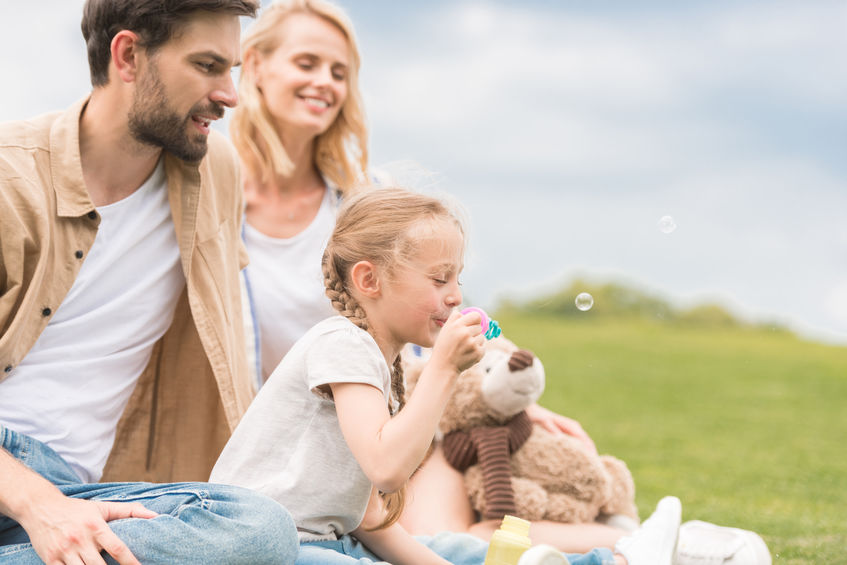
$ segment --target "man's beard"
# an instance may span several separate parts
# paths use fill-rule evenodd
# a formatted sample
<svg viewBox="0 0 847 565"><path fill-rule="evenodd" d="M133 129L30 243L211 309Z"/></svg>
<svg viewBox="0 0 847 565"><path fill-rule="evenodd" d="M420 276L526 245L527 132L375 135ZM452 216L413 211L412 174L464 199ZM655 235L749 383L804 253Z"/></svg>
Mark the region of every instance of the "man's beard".
<svg viewBox="0 0 847 565"><path fill-rule="evenodd" d="M151 66L145 78L141 80L135 92L133 103L128 116L130 133L139 142L161 148L182 160L189 162L198 162L205 156L207 149L207 136L198 131L194 136L188 133L191 116L195 114L220 118L224 113L223 107L213 103L205 108L199 104L193 107L185 117L180 116L170 105L156 68Z"/></svg>

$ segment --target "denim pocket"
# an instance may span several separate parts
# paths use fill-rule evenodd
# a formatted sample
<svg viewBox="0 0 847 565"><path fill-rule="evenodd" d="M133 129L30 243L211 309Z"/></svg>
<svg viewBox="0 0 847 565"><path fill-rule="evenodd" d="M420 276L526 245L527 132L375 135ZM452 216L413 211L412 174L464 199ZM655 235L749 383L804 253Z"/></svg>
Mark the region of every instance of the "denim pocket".
<svg viewBox="0 0 847 565"><path fill-rule="evenodd" d="M27 467L32 468L33 460L33 439L28 436L14 431L4 426L0 426L0 446L12 455L16 459L23 463Z"/></svg>
<svg viewBox="0 0 847 565"><path fill-rule="evenodd" d="M25 543L23 544L0 545L0 558L12 556L16 553L25 551L33 549L30 543ZM2 539L0 539L0 543L2 543Z"/></svg>

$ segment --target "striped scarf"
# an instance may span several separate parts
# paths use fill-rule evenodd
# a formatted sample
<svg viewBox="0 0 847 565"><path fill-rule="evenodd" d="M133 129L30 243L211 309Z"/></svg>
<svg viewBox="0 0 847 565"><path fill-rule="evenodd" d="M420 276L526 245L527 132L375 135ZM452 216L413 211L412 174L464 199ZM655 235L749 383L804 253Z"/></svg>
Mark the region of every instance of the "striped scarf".
<svg viewBox="0 0 847 565"><path fill-rule="evenodd" d="M448 433L443 440L443 448L447 460L456 470L463 471L478 462L481 467L485 500L484 519L500 519L506 514L514 515L516 511L514 496L511 480L510 457L524 444L531 434L533 425L526 412L522 411L502 426L478 427L467 432L455 431Z"/></svg>

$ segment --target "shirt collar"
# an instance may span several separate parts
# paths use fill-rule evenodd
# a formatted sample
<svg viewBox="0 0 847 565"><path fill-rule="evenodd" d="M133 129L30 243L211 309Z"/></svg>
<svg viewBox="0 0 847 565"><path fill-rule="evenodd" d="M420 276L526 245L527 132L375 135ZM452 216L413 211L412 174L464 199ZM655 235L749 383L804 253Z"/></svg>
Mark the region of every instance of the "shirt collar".
<svg viewBox="0 0 847 565"><path fill-rule="evenodd" d="M52 183L56 196L58 217L79 217L95 210L84 180L81 162L79 136L80 118L90 99L90 95L78 101L61 114L53 124L50 131L50 166ZM188 182L189 186L196 185L189 193L196 199L196 193L199 189L199 163L186 163L165 151L165 162L169 187L173 184L179 184L178 189L170 190L181 194L182 182Z"/></svg>
<svg viewBox="0 0 847 565"><path fill-rule="evenodd" d="M89 100L88 95L67 109L52 125L49 138L50 154L50 171L53 188L56 193L57 213L60 217L79 217L95 209L85 185L81 164L79 138L79 127L80 117Z"/></svg>

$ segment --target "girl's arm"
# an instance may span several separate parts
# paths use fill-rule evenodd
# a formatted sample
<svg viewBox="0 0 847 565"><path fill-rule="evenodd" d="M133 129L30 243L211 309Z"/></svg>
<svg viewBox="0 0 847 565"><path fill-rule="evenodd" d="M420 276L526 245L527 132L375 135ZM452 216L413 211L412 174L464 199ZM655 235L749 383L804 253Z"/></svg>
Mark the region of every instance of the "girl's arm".
<svg viewBox="0 0 847 565"><path fill-rule="evenodd" d="M408 533L398 522L386 528L373 531L367 530L383 522L385 515L383 506L376 490L373 488L365 516L361 524L352 534L363 543L382 560L397 565L449 565L449 562L439 556Z"/></svg>
<svg viewBox="0 0 847 565"><path fill-rule="evenodd" d="M390 416L382 392L373 386L357 383L330 383L342 433L355 458L374 486L384 492L393 492L401 488L423 459L432 439L455 380L460 372L473 365L482 358L484 338L480 333L479 314L462 315L455 311L442 328L434 346L432 356L421 374L413 396L395 418Z"/></svg>

